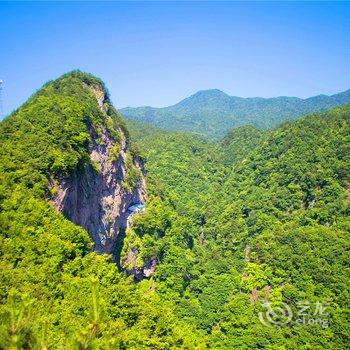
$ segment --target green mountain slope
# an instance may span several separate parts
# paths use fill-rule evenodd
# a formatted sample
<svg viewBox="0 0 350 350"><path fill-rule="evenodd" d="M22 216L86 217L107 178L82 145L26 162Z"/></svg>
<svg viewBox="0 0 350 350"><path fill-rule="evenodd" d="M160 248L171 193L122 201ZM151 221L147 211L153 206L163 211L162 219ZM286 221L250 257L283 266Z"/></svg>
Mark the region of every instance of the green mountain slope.
<svg viewBox="0 0 350 350"><path fill-rule="evenodd" d="M348 349L350 330L348 325L350 222L349 179L350 158L350 105L286 123L271 131L263 132L250 126L237 127L221 141L215 142L197 135L160 130L143 123L129 121L126 126L110 103L106 89L98 79L82 72L73 72L47 84L26 103L0 124L1 207L0 220L0 348L9 349L65 348L72 349ZM142 157L147 190L146 210L134 215L127 229L118 233L114 258L110 255L93 252L93 236L55 209L51 198L57 195L53 184L73 176L78 181L88 173L94 179L102 172L93 160L91 150L108 150L113 140L113 158L108 157L105 167L121 162L125 165L123 172L110 178L110 182L120 181L114 177L126 176L124 191L131 191L136 184L130 156ZM314 324L298 322L300 306L309 306L304 320L314 319ZM97 183L83 184L82 195L93 201L90 190ZM286 305L294 315L287 320L279 311ZM266 314L266 301L275 312ZM124 145L129 156L121 161ZM91 132L91 125L100 132Z"/></svg>
<svg viewBox="0 0 350 350"><path fill-rule="evenodd" d="M146 170L157 177L158 182L149 183L151 188L166 188L166 193L155 192L149 203L149 211L135 220L133 229L127 235L124 251L137 247L141 257L157 256L158 265L153 277L162 298L174 301L177 316L207 333L209 348L222 349L240 348L245 349L306 349L310 348L329 349L346 349L349 335L346 319L349 315L347 308L349 268L347 258L350 243L348 233L350 228L348 191L349 185L349 150L350 106L345 106L320 115L312 115L295 122L286 124L264 135L251 128L236 129L216 149L209 141L201 140L202 147L208 146L212 155L208 164L218 162L221 176L210 178L210 168L202 164L201 182L206 180L206 190L202 197L195 180L200 162L206 162L199 152L191 162L183 163L183 153L188 154L198 140L190 136L154 130L144 138L139 133L139 140L143 144ZM262 303L266 296L277 312L281 302L286 303L293 313L293 320L285 325L281 320L279 326L261 324L258 315L265 310ZM309 305L310 319L317 305L327 305L327 315L321 315L315 326L296 323L302 303ZM248 141L258 139L245 154L241 146L245 136ZM193 186L182 186L192 180ZM131 135L138 135L137 131L131 129ZM182 168L182 175L173 171ZM139 132L145 126L137 124ZM232 162L230 167L223 165Z"/></svg>
<svg viewBox="0 0 350 350"><path fill-rule="evenodd" d="M213 201L219 204L212 216L208 221L208 234L215 234L220 231L220 250L224 247L235 252L234 256L244 259L241 288L247 292L256 293L262 297L268 287L271 302L281 300L289 304L295 316L299 312L298 305L309 302L310 309L318 302L325 302L328 306L327 320L329 327L324 329L295 324L291 324L293 337L292 344L287 339L290 330L279 328L280 334L286 339L279 343L286 348L307 348L307 344L312 344L312 348L346 348L350 333L345 320L349 315L345 305L349 294L348 281L350 271L346 256L349 248L350 203L348 198L350 160L349 156L350 106L345 106L318 116L310 116L299 121L286 124L272 132L240 165L236 166L228 178L221 194ZM227 347L236 345L237 341L232 339L242 332L231 328L226 335ZM230 311L226 321L229 325L238 316L236 311ZM251 342L267 345L266 334ZM232 310L243 301L237 298L232 301ZM246 334L257 336L251 330L247 329ZM242 312L241 316L250 314L249 309Z"/></svg>
<svg viewBox="0 0 350 350"><path fill-rule="evenodd" d="M108 255L98 255L92 251L93 244L87 232L66 219L49 204L49 199L55 195L55 188L49 184L71 175L78 179L95 167L88 153L98 139L107 133L117 146L120 141L120 129L127 135L124 124L108 99L108 94L102 82L91 75L79 72L73 72L46 84L21 107L0 124L1 207L0 220L0 349L72 349L163 348L164 344L175 349L184 344L193 348L204 342L191 325L186 325L173 315L171 303L164 302L155 294L151 283L147 281L139 285L133 285L132 280L119 272L117 266ZM94 96L96 91L104 91L104 102ZM89 188L83 188L83 195L88 195ZM96 134L91 132L91 127L101 131ZM100 170L96 169L91 174L97 174Z"/></svg>
<svg viewBox="0 0 350 350"><path fill-rule="evenodd" d="M198 133L216 138L222 137L232 128L243 125L251 125L256 127L265 129L274 127L284 121L290 120L312 112L323 111L336 106L350 102L350 90L337 94L331 96L321 95L305 99L293 97L261 98L243 98L230 96L219 90L207 90L200 91L175 105L163 108L142 107L134 108L123 108L120 111L124 118L150 123L155 126L169 130L186 131Z"/></svg>
<svg viewBox="0 0 350 350"><path fill-rule="evenodd" d="M264 133L260 130L248 125L244 126L238 127L232 130L224 137L220 143L220 149L223 154L224 158L224 164L226 167L230 167L243 159L259 144L264 136Z"/></svg>

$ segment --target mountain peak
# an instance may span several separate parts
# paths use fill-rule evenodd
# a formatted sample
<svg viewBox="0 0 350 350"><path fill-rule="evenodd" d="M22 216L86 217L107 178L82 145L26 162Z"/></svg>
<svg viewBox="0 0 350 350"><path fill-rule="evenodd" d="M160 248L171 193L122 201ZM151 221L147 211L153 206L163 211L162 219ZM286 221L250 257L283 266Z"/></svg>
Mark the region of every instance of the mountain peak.
<svg viewBox="0 0 350 350"><path fill-rule="evenodd" d="M229 100L231 97L222 91L218 89L211 89L207 90L203 90L199 91L187 98L181 101L176 105L175 106L183 108L184 107L192 107L196 105L203 105L210 104L214 102L218 102L226 100Z"/></svg>
<svg viewBox="0 0 350 350"><path fill-rule="evenodd" d="M231 96L218 89L208 89L199 91L176 104L172 106L162 108L134 109L121 110L122 114L128 119L143 121L165 129L201 133L211 137L220 138L224 136L230 129L243 125L251 125L263 129L271 128L285 121L294 119L303 115L310 113L324 111L330 108L340 105L350 103L350 95L348 90L332 96L320 95L305 99L283 96L271 98L266 98L256 97L246 98Z"/></svg>
<svg viewBox="0 0 350 350"><path fill-rule="evenodd" d="M114 246L119 234L127 227L129 214L126 209L136 203L143 203L146 195L142 160L130 149L129 135L124 123L106 95L107 91L102 81L90 74L77 71L73 71L47 83L22 106L2 122L0 132L7 128L9 130L6 142L2 142L2 150L9 155L13 148L18 149L17 156L19 160L17 167L4 168L10 177L16 171L20 171L23 177L43 190L42 195L46 192L52 206L75 224L82 227L89 233L97 252L106 253L113 253ZM22 168L24 158L31 165ZM26 122L30 120L30 131Z"/></svg>
<svg viewBox="0 0 350 350"><path fill-rule="evenodd" d="M199 95L214 96L219 96L223 95L228 96L226 93L219 89L208 89L206 90L200 90L191 96Z"/></svg>
<svg viewBox="0 0 350 350"><path fill-rule="evenodd" d="M206 90L201 90L190 96L188 99L192 99L201 98L205 99L220 98L229 98L230 96L224 92L218 89L210 89Z"/></svg>

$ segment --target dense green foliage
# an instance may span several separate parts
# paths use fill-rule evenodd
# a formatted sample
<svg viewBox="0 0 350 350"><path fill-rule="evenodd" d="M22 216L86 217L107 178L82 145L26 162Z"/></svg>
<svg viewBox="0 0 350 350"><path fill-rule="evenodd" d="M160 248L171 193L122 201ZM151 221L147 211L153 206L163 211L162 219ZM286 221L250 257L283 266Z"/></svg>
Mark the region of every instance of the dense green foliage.
<svg viewBox="0 0 350 350"><path fill-rule="evenodd" d="M133 154L139 154L144 158L149 199L146 211L134 216L132 227L118 243L122 259L133 249L137 252L137 267L154 258L157 263L155 271L149 278L136 283L108 257L91 252L91 243L87 233L58 214L47 202L49 178L80 172L88 164L88 125L103 126L114 130L117 125L127 130L107 98L105 104L111 110L112 120L101 112L91 91L85 85L104 85L90 75L74 72L48 84L0 125L1 148L0 279L0 348L137 349L348 349L350 331L347 321L349 317L349 232L350 106L341 107L319 115L312 115L283 125L272 131L262 132L249 126L235 129L217 144L192 134L163 131L135 122L128 123ZM259 300L266 298L277 308L282 300L297 314L299 302L328 302L328 327L291 323L267 326L260 322L258 313L265 309Z"/></svg>
<svg viewBox="0 0 350 350"><path fill-rule="evenodd" d="M204 91L200 91L172 106L163 108L142 107L134 108L125 108L121 110L123 117L129 119L148 123L161 128L169 130L193 132L198 133L214 138L222 138L231 128L245 125L251 125L256 127L265 129L274 127L284 121L290 120L308 113L326 110L333 107L350 102L350 90L331 96L321 95L305 99L293 97L261 98L243 98L230 96L219 90L208 90Z"/></svg>
<svg viewBox="0 0 350 350"><path fill-rule="evenodd" d="M350 110L348 106L336 109L319 116L309 116L299 121L285 124L274 131L263 134L250 127L237 128L216 147L210 142L201 141L202 151L194 154L189 151L201 140L190 135L168 133L154 130L144 137L133 130L136 124L131 125L131 134L145 151L146 168L159 182L149 184L152 189L167 188L166 195L155 191L146 214L136 219L132 231L126 238L129 247L136 243L143 257L157 254L159 264L153 277L163 298L175 301L177 314L183 319L206 332L208 336L207 345L212 348L267 349L347 349L350 331L347 326L350 270L348 262L350 222L349 218ZM266 287L269 291L270 302L277 305L281 301L286 302L297 316L299 303L306 302L314 305L319 302L328 304L328 327L291 324L271 328L263 325L257 317L263 306L257 301L253 303L252 298L264 298ZM203 198L196 182L197 178L207 181ZM182 193L181 202L168 200L178 198L178 193ZM210 168L213 163L217 169L214 174ZM184 185L190 180L193 186ZM139 131L146 127L137 125Z"/></svg>
<svg viewBox="0 0 350 350"><path fill-rule="evenodd" d="M171 303L164 302L154 293L152 282L146 281L141 285L134 285L129 278L119 273L116 264L107 256L99 256L91 252L92 245L86 232L57 214L45 199L48 194L47 182L50 177L72 174L76 176L90 162L87 153L89 127L93 125L97 129L102 126L115 130L116 125L125 128L117 113L110 104L108 98L104 102L112 118L108 118L100 110L93 94L88 87L97 85L104 90L103 84L92 76L78 72L74 72L47 84L25 104L0 124L1 143L0 254L1 258L0 279L0 348L9 349L69 348L74 349L97 348L107 349L126 348L178 348L182 346L189 348L201 347L202 337L198 336L195 329L188 333L188 326L174 316Z"/></svg>
<svg viewBox="0 0 350 350"><path fill-rule="evenodd" d="M234 129L228 133L225 137L220 143L220 147L219 151L223 154L223 160L225 167L230 167L235 164L242 160L260 143L263 136L263 132L251 126L245 125Z"/></svg>

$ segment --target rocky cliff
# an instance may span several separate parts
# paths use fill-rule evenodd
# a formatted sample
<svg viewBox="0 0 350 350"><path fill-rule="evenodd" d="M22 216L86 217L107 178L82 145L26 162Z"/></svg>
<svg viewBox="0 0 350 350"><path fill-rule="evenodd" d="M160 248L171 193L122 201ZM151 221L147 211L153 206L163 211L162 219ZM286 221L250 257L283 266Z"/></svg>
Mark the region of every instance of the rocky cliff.
<svg viewBox="0 0 350 350"><path fill-rule="evenodd" d="M87 230L94 243L94 250L100 253L113 253L119 232L126 227L129 214L127 208L136 203L143 203L146 198L146 193L143 164L141 159L131 151L126 129L114 121L116 111L111 106L106 92L100 84L83 83L83 88L88 90L94 96L99 109L103 117L103 122L97 123L86 121L86 127L88 135L88 158L81 169L66 176L50 180L49 184L52 193L51 202L53 206L71 221Z"/></svg>

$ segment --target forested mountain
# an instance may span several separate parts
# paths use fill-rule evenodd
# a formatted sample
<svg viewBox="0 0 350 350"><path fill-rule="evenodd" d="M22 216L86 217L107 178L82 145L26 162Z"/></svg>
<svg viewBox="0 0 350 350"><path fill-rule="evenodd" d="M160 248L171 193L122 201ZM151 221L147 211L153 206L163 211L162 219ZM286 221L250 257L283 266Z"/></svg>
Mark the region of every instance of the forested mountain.
<svg viewBox="0 0 350 350"><path fill-rule="evenodd" d="M149 183L151 188L164 188L168 191L150 199L148 212L136 220L133 230L126 236L127 248L137 246L142 255L158 255L159 264L153 277L163 298L175 300L177 313L185 320L208 334L207 344L210 348L221 349L309 349L346 349L350 332L345 319L350 316L347 308L349 271L348 259L350 222L349 217L350 105L319 115L312 115L295 122L288 123L268 133L262 133L250 127L237 128L218 145L202 141L200 152L192 152L198 148L198 140L190 135L159 131L143 138L130 127L131 133L144 150L145 167L156 180ZM271 303L277 306L282 301L288 304L296 316L301 304L314 305L325 302L328 306L327 327L291 323L285 326L269 327L260 323L257 317L262 305L257 301L266 298L266 292ZM195 184L198 178L207 180L207 187L202 190ZM247 148L242 148L243 138L247 138ZM194 187L182 185L191 182ZM210 168L214 163L215 173Z"/></svg>
<svg viewBox="0 0 350 350"><path fill-rule="evenodd" d="M173 315L171 304L164 301L153 291L152 282L146 281L142 286L133 284L132 279L119 272L112 255L99 255L95 252L110 252L111 243L123 235L122 217L142 181L142 174L137 165L137 156L130 146L128 133L123 122L109 100L108 93L102 82L91 75L79 72L73 72L47 84L35 94L21 107L0 124L1 205L0 222L0 254L1 258L0 297L0 349L37 349L56 348L75 349L98 348L106 349L178 347L184 345L194 348L205 342L193 326L185 324Z"/></svg>
<svg viewBox="0 0 350 350"><path fill-rule="evenodd" d="M167 130L184 131L199 133L210 137L221 138L232 128L244 125L250 125L260 128L265 129L274 127L284 121L290 120L312 112L323 111L336 106L350 102L350 90L337 94L329 96L325 95L320 95L304 99L293 97L259 98L243 98L230 96L219 90L215 89L211 90L200 91L172 106L161 108L144 107L132 108L130 107L121 109L120 111L124 118L149 123L153 125Z"/></svg>
<svg viewBox="0 0 350 350"><path fill-rule="evenodd" d="M45 85L27 102L0 124L1 149L0 246L1 260L0 297L1 309L0 348L142 349L348 349L350 330L348 325L350 224L349 190L350 146L350 106L344 106L319 114L310 115L268 131L261 131L251 126L243 126L233 130L219 142L188 133L164 131L139 122L128 121L126 125L112 106L103 83L94 77L80 72L73 72ZM296 317L301 303L311 306L327 303L327 312L316 325L284 320L279 310L281 302L286 303ZM146 202L146 210L134 215L126 226L121 218L132 201ZM277 310L272 323L260 322L259 313L266 311L264 300ZM90 202L97 207L100 215L84 214ZM101 224L91 226L86 223L97 221Z"/></svg>

